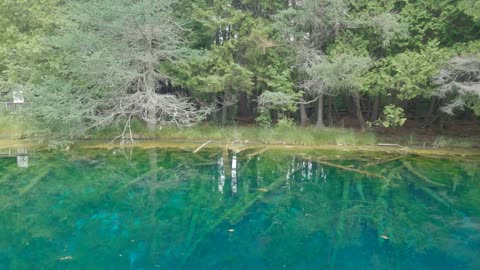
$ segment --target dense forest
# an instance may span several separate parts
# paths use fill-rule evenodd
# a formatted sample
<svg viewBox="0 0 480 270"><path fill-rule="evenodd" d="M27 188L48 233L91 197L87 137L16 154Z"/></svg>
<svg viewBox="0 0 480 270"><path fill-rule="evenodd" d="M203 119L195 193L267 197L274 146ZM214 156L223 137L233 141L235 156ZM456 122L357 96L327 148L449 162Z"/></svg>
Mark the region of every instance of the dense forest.
<svg viewBox="0 0 480 270"><path fill-rule="evenodd" d="M236 123L269 126L313 125L319 128L342 125L346 119L355 119L352 126L364 129L369 126L397 127L414 120L418 126L444 126L448 121L469 120L477 121L480 114L480 1L474 0L126 0L0 0L0 80L0 94L3 101L10 101L12 93L23 93L28 104L20 114L39 123L47 130L75 136L114 125L130 127L131 121L143 121L151 130L163 125L189 126L204 121L226 124Z"/></svg>

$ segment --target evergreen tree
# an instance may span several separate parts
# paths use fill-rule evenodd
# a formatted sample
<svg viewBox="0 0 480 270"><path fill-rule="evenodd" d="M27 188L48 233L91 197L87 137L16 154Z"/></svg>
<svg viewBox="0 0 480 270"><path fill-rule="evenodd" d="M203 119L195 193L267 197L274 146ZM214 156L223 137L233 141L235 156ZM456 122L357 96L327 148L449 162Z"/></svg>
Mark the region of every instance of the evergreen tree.
<svg viewBox="0 0 480 270"><path fill-rule="evenodd" d="M66 17L68 21L57 31L57 35L50 39L49 44L59 53L66 55L61 72L48 77L39 88L33 89L31 113L48 122L52 128L63 122L71 124L69 131L73 133L81 133L88 129L104 127L118 121L127 121L128 128L132 118L138 118L147 122L150 130L154 130L157 124L171 123L182 126L188 126L202 119L204 114L185 98L169 94L160 94L160 84L169 78L169 74L162 73L160 66L165 63L175 63L191 54L182 47L182 29L173 16L172 7L173 2L169 0L144 0L138 1L116 0L94 1L85 0L68 3Z"/></svg>

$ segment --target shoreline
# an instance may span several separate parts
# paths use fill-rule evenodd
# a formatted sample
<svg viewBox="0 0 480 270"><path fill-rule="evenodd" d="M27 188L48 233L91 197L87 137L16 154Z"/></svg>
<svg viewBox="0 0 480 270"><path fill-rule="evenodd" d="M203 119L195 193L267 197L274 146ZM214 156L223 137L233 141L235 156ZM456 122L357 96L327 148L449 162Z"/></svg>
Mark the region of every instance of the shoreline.
<svg viewBox="0 0 480 270"><path fill-rule="evenodd" d="M315 150L345 152L364 152L392 154L445 156L450 157L476 157L480 158L480 149L446 148L427 148L403 146L362 145L334 145L328 144L312 145L290 144L265 144L258 142L236 143L234 144L223 141L212 141L201 148L213 148L215 149L222 148L236 152L242 152L248 150L259 150L263 149L270 150L298 151L300 155L302 152ZM129 147L145 149L162 148L176 148L194 151L206 143L206 141L166 140L141 140L131 144L122 145L118 144L112 144L99 141L84 141L76 144L80 147L86 149L112 149L124 147Z"/></svg>
<svg viewBox="0 0 480 270"><path fill-rule="evenodd" d="M111 143L111 140L78 140L71 146L57 151L68 151L71 149L98 149L109 150L121 148L137 148L141 149L166 148L176 148L187 151L200 152L204 149L224 149L239 153L244 151L253 150L261 150L294 151L299 155L316 150L321 151L350 152L354 153L357 152L385 154L414 155L438 157L461 158L469 158L480 159L480 148L474 148L467 149L463 148L440 148L394 145L357 145L341 144L337 145L329 144L304 145L300 144L267 144L256 141L231 142L219 140L196 140L172 139L137 140L132 144L127 144ZM29 140L0 139L0 149L32 149L36 151L45 151L52 150L44 143L40 143Z"/></svg>

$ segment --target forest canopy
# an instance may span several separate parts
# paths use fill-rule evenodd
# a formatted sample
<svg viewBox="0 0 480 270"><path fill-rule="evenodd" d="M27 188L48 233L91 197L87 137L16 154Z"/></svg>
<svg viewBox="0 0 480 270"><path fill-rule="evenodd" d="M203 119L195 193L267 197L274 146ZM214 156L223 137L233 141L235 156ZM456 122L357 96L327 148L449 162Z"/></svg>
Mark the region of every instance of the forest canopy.
<svg viewBox="0 0 480 270"><path fill-rule="evenodd" d="M29 104L21 114L35 120L48 130L71 136L81 135L113 125L129 127L132 120L144 122L152 130L164 125L190 126L203 121L225 124L244 123L268 126L277 124L294 125L337 126L347 117L355 118L357 127L363 128L367 125L400 126L406 121L415 120L421 125L442 125L449 119L461 118L478 119L480 112L480 2L475 0L406 1L402 0L178 0L77 0L0 0L0 44L0 93L3 101L10 101L13 92L22 90Z"/></svg>

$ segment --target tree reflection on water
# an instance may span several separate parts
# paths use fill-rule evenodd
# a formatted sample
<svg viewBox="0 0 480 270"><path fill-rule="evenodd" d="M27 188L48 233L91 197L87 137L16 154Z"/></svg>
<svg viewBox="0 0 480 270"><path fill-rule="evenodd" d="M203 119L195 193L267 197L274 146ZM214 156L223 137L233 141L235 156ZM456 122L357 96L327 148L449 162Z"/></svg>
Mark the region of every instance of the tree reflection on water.
<svg viewBox="0 0 480 270"><path fill-rule="evenodd" d="M237 153L219 149L205 149L197 154L176 149L134 149L130 159L118 151L84 150L56 153L38 153L30 159L28 168L17 168L15 159L1 159L0 198L0 269L153 269L157 268L180 269L216 269L220 268L291 269L480 269L478 254L480 247L480 168L478 161L355 153L317 152L298 154L286 151L249 151Z"/></svg>

